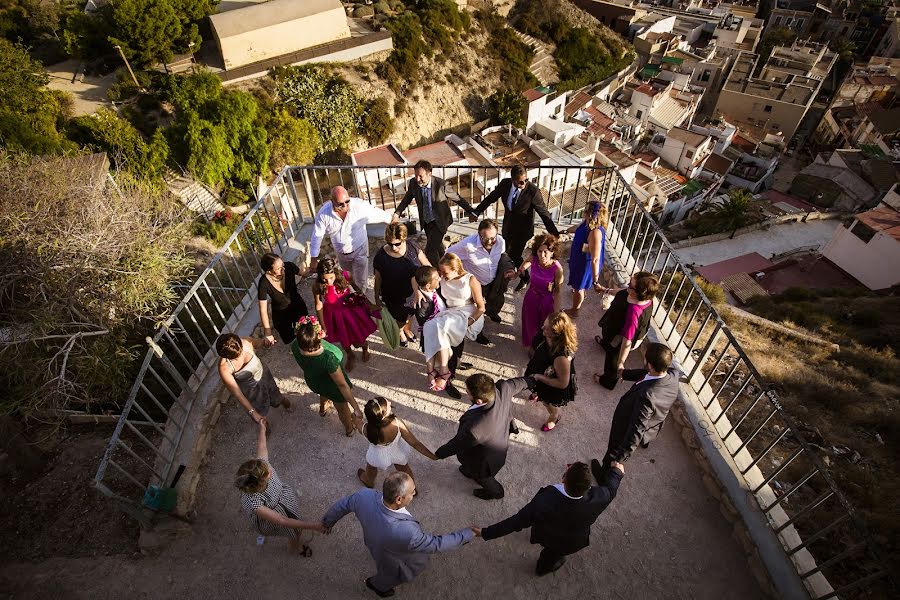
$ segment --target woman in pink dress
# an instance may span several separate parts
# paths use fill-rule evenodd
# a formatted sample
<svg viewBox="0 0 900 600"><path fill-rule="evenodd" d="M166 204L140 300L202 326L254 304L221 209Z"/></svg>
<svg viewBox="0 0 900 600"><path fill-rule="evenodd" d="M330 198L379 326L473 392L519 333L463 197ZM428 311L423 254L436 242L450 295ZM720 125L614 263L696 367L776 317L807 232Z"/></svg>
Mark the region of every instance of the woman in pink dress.
<svg viewBox="0 0 900 600"><path fill-rule="evenodd" d="M342 270L334 259L327 258L318 262L317 269L317 278L312 290L319 322L323 324L327 341L341 346L347 355L346 371L352 370L354 362L353 347L362 347L363 362L367 362L370 357L367 341L367 337L376 331L377 327L371 313L371 303L362 294L354 294L349 282L351 274Z"/></svg>
<svg viewBox="0 0 900 600"><path fill-rule="evenodd" d="M558 239L550 234L536 236L532 246L532 255L519 268L519 276L530 267L530 284L525 296L522 307L522 320L521 341L522 346L530 349L533 341L548 316L558 310L560 293L564 278L563 268L556 258Z"/></svg>

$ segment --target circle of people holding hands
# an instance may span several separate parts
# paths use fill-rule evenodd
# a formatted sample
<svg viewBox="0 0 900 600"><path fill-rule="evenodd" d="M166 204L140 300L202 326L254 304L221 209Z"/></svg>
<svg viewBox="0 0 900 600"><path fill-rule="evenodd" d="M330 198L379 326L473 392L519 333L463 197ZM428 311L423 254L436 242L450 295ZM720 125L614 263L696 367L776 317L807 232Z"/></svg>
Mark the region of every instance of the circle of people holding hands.
<svg viewBox="0 0 900 600"><path fill-rule="evenodd" d="M536 186L519 166L473 209L422 161L416 165L405 196L394 212L384 211L336 186L316 216L310 248L311 262L308 272L274 254L263 255L257 295L263 338L242 338L229 332L216 339L221 379L257 426L257 457L242 464L235 475L243 509L259 536L287 536L291 552L312 555L305 531L327 534L351 511L360 520L366 545L376 564L376 574L364 582L379 598L394 595L396 586L411 581L426 568L429 553L449 551L479 537L487 541L531 527L531 542L542 547L534 570L539 577L560 569L568 556L588 546L591 526L614 498L628 458L639 445L646 448L659 432L678 391L678 374L672 365L672 352L662 344L644 342L659 281L652 273L638 272L622 290L604 284L605 243L608 212L600 202L589 201L582 221L567 232L574 234L568 264L571 307L561 310L564 270L558 258L559 233ZM563 407L574 400L578 389L574 359L578 345L575 321L590 288L605 297L596 342L605 352L603 371L593 373L593 381L612 390L621 379L636 382L621 396L613 417L607 451L603 459L568 464L557 483L542 488L517 514L488 527L472 526L442 535L427 534L407 509L418 491L409 460L412 450L433 461L456 456L460 473L477 485L472 494L483 501L504 498L504 487L496 478L505 464L510 436L520 433L513 414L513 396L528 391L530 401L542 403L548 415L540 430L549 433L560 426ZM525 288L519 341L530 357L522 377L497 381L482 373L471 374L462 381L469 407L460 415L457 434L433 452L423 445L385 397L371 398L362 408L354 397L351 376L357 347L364 362L371 360L367 338L380 328L375 317L396 321L396 346L418 345L424 355L427 388L460 400L464 393L452 383L458 371L472 370L472 364L462 360L466 340L490 347L484 317L498 324L509 284L518 277L517 292ZM356 472L363 489L336 502L320 520L302 520L298 494L281 480L269 461L266 438L273 428L266 417L271 407L293 408L254 349L279 343L288 344L310 390L319 396L319 414L324 417L334 408L348 438L359 430L369 442L364 467ZM476 232L446 249L442 241L452 220L450 202L460 205L474 223L495 202L503 203L502 231L493 219L481 219ZM366 224L385 223L384 244L373 257L375 302L365 296L370 264ZM423 249L413 244L399 216L414 201L427 242ZM298 290L307 273L314 273L312 315ZM644 369L624 369L628 353L644 345ZM330 237L336 258L319 257L323 237ZM378 472L394 466L395 472L385 477L380 493L374 489ZM549 233L534 236L534 214L539 215Z"/></svg>

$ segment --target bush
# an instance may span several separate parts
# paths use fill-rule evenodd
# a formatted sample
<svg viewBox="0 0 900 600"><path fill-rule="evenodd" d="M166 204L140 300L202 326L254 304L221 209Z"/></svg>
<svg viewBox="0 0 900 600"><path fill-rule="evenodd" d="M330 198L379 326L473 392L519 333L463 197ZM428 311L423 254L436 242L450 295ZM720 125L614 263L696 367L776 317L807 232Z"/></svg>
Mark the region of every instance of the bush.
<svg viewBox="0 0 900 600"><path fill-rule="evenodd" d="M375 9L370 6L359 6L354 9L353 13L353 17L357 18L372 17L375 13Z"/></svg>
<svg viewBox="0 0 900 600"><path fill-rule="evenodd" d="M247 193L237 188L229 186L225 188L220 197L221 202L227 206L233 207L247 204L249 201L249 197Z"/></svg>
<svg viewBox="0 0 900 600"><path fill-rule="evenodd" d="M382 14L387 14L391 12L391 8L388 3L384 0L380 0L374 4L374 12Z"/></svg>
<svg viewBox="0 0 900 600"><path fill-rule="evenodd" d="M241 222L243 217L228 210L216 212L212 220L207 220L199 217L193 226L193 232L197 235L205 237L218 247L223 246Z"/></svg>
<svg viewBox="0 0 900 600"><path fill-rule="evenodd" d="M390 114L387 100L383 97L379 97L369 103L368 104L362 118L361 127L361 132L371 146L379 145L385 142L394 130L394 121Z"/></svg>
<svg viewBox="0 0 900 600"><path fill-rule="evenodd" d="M534 55L534 51L514 34L513 30L507 26L505 21L496 12L481 10L476 13L476 17L489 34L489 40L485 48L499 71L500 89L518 92L533 87L539 83L530 70L530 63Z"/></svg>

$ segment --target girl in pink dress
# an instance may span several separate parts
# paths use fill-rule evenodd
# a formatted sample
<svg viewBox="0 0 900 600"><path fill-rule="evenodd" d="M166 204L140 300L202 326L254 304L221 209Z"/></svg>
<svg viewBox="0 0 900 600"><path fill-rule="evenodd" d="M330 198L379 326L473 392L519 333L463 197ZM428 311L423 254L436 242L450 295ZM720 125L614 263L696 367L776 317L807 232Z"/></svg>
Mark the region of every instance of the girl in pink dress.
<svg viewBox="0 0 900 600"><path fill-rule="evenodd" d="M532 246L532 255L519 268L520 275L530 267L530 284L525 296L522 307L522 319L521 342L522 346L530 349L536 335L541 329L545 319L559 309L559 297L564 278L563 268L556 258L558 239L550 234L536 236Z"/></svg>
<svg viewBox="0 0 900 600"><path fill-rule="evenodd" d="M326 341L342 346L347 356L346 371L352 370L354 362L353 347L362 347L363 362L367 362L370 357L367 341L367 337L376 331L377 327L371 313L371 303L362 295L354 294L349 282L351 274L342 270L334 259L326 258L317 264L317 279L312 288L318 318L324 329Z"/></svg>

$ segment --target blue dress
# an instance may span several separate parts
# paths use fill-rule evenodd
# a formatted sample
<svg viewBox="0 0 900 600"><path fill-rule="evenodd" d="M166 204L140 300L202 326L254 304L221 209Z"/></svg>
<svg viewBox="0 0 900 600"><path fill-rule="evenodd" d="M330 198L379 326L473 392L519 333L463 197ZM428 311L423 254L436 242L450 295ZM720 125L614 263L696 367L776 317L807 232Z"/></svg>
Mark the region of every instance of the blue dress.
<svg viewBox="0 0 900 600"><path fill-rule="evenodd" d="M575 232L571 247L569 262L569 286L574 290L585 290L591 288L594 283L591 265L591 255L581 250L587 241L589 232L586 222L582 222ZM605 228L601 227L601 248L600 263L601 269L605 259Z"/></svg>

